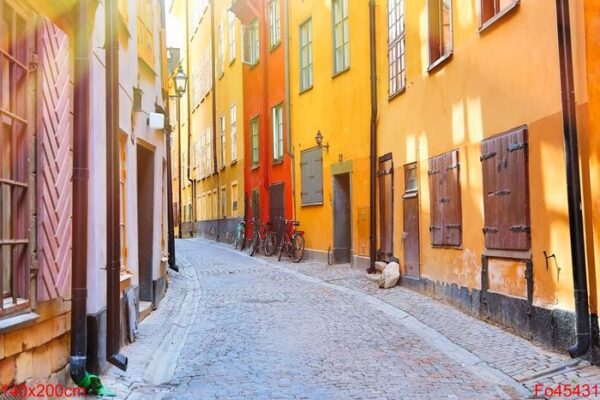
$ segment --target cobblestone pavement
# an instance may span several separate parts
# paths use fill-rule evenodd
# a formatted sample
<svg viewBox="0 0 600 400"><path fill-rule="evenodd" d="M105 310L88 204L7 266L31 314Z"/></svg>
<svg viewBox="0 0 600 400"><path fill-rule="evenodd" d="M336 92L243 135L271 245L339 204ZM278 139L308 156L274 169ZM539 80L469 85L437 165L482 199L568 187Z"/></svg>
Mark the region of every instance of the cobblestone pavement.
<svg viewBox="0 0 600 400"><path fill-rule="evenodd" d="M364 271L344 266L330 266L309 262L296 264L259 257L251 258L224 245L199 239L177 241L179 273L171 273L168 293L158 310L141 323L138 341L122 350L131 363L126 374L112 367L103 378L107 386L116 389L119 398L139 399L281 399L294 398L317 399L464 399L531 398L535 384L600 384L600 370L583 361L574 362L566 356L546 351L531 343L430 298L400 287L382 291Z"/></svg>

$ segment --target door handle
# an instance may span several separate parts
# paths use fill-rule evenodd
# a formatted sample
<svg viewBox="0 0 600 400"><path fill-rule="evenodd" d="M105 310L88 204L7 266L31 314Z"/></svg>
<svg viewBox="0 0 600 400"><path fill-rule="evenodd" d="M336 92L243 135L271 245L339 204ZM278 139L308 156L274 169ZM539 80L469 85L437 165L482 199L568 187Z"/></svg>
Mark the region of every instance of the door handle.
<svg viewBox="0 0 600 400"><path fill-rule="evenodd" d="M408 233L406 232L402 232L401 236L401 240L403 244L404 243L408 235Z"/></svg>

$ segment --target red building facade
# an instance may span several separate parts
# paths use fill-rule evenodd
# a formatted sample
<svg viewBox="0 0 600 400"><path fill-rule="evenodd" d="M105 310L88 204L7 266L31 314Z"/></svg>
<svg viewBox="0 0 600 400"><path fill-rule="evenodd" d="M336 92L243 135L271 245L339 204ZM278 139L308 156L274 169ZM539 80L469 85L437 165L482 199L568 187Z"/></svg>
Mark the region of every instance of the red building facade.
<svg viewBox="0 0 600 400"><path fill-rule="evenodd" d="M284 0L234 0L232 10L242 22L242 42L244 114L245 150L245 183L246 219L249 221L257 219L262 222L271 221L278 230L280 218L293 219L293 200L292 161L290 147L285 75L285 51Z"/></svg>

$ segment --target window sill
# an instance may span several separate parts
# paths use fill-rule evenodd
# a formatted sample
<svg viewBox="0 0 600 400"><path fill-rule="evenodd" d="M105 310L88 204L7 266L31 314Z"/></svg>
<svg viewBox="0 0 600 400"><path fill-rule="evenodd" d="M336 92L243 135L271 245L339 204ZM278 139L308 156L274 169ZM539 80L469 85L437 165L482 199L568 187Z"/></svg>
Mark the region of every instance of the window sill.
<svg viewBox="0 0 600 400"><path fill-rule="evenodd" d="M431 63L427 69L427 72L430 73L434 72L446 63L450 61L452 57L454 51L450 51L450 52L442 56L432 63Z"/></svg>
<svg viewBox="0 0 600 400"><path fill-rule="evenodd" d="M0 334L5 333L26 327L31 325L36 322L40 318L39 314L32 312L27 312L22 314L11 316L7 318L0 321Z"/></svg>
<svg viewBox="0 0 600 400"><path fill-rule="evenodd" d="M319 206L323 206L324 204L324 202L317 202L313 203L309 203L301 204L301 207Z"/></svg>
<svg viewBox="0 0 600 400"><path fill-rule="evenodd" d="M238 161L237 160L237 159L233 160L232 160L230 164L232 166L236 165Z"/></svg>
<svg viewBox="0 0 600 400"><path fill-rule="evenodd" d="M236 59L237 58L234 58L230 60L229 65L230 67L235 63Z"/></svg>
<svg viewBox="0 0 600 400"><path fill-rule="evenodd" d="M256 164L258 165L254 165L249 169L253 170L255 170L259 169L259 166L261 165Z"/></svg>
<svg viewBox="0 0 600 400"><path fill-rule="evenodd" d="M283 157L281 158L272 160L272 165L278 165L283 164Z"/></svg>
<svg viewBox="0 0 600 400"><path fill-rule="evenodd" d="M479 31L480 34L487 30L499 20L503 18L506 15L510 13L518 7L520 3L520 0L513 0L513 3L486 21L480 24Z"/></svg>
<svg viewBox="0 0 600 400"><path fill-rule="evenodd" d="M300 95L301 95L312 90L313 89L313 85L310 86L304 89L300 89L299 94Z"/></svg>
<svg viewBox="0 0 600 400"><path fill-rule="evenodd" d="M416 190L413 190L405 192L402 196L403 199L414 198L416 198L418 195L418 191Z"/></svg>
<svg viewBox="0 0 600 400"><path fill-rule="evenodd" d="M532 252L529 250L506 250L486 249L483 253L484 256L490 257L511 259L522 260L532 260Z"/></svg>
<svg viewBox="0 0 600 400"><path fill-rule="evenodd" d="M270 46L270 52L272 52L276 50L276 49L280 47L281 43L281 40L278 41L278 42Z"/></svg>
<svg viewBox="0 0 600 400"><path fill-rule="evenodd" d="M339 76L344 74L350 70L350 66L347 67L341 70L336 72L334 70L332 77L333 80Z"/></svg>
<svg viewBox="0 0 600 400"><path fill-rule="evenodd" d="M256 62L252 64L248 63L247 65L249 66L249 70L253 70L259 63L260 60L257 60Z"/></svg>
<svg viewBox="0 0 600 400"><path fill-rule="evenodd" d="M388 102L390 102L397 97L398 97L405 92L406 92L406 86L404 86L404 87L393 94L389 95L388 96Z"/></svg>
<svg viewBox="0 0 600 400"><path fill-rule="evenodd" d="M223 167L222 165L219 171L224 171L226 167L224 164Z"/></svg>

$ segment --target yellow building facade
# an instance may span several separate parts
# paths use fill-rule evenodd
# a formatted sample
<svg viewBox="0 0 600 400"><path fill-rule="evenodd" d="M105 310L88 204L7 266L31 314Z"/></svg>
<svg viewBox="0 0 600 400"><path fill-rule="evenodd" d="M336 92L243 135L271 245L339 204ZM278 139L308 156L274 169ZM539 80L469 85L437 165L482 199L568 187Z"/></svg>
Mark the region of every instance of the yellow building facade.
<svg viewBox="0 0 600 400"><path fill-rule="evenodd" d="M446 300L470 312L506 325L529 337L563 349L574 339L574 296L563 138L556 4L542 0L501 2L497 9L484 0L473 2L388 0L377 7L378 142L378 249L399 258L406 284ZM570 15L578 130L581 149L584 213L591 220L589 177L589 127L583 2L571 2ZM593 314L598 293L594 281L590 281ZM587 257L593 261L592 245ZM594 263L589 263L592 277Z"/></svg>
<svg viewBox="0 0 600 400"><path fill-rule="evenodd" d="M238 222L244 215L243 183L244 179L243 166L244 155L243 126L240 122L243 110L241 43L241 28L239 22L229 10L230 3L226 1L200 1L194 2L174 1L174 13L184 28L186 46L182 51L182 64L188 78L187 92L181 102L182 136L182 174L183 234L229 241L233 240L233 233Z"/></svg>
<svg viewBox="0 0 600 400"><path fill-rule="evenodd" d="M289 56L292 150L294 155L295 197L296 219L300 221L300 228L306 232L306 257L323 261L368 266L369 248L369 133L370 110L369 89L369 14L368 1L341 1L328 2L309 0L303 2L291 1L289 8ZM319 131L323 137L319 147L316 138Z"/></svg>

